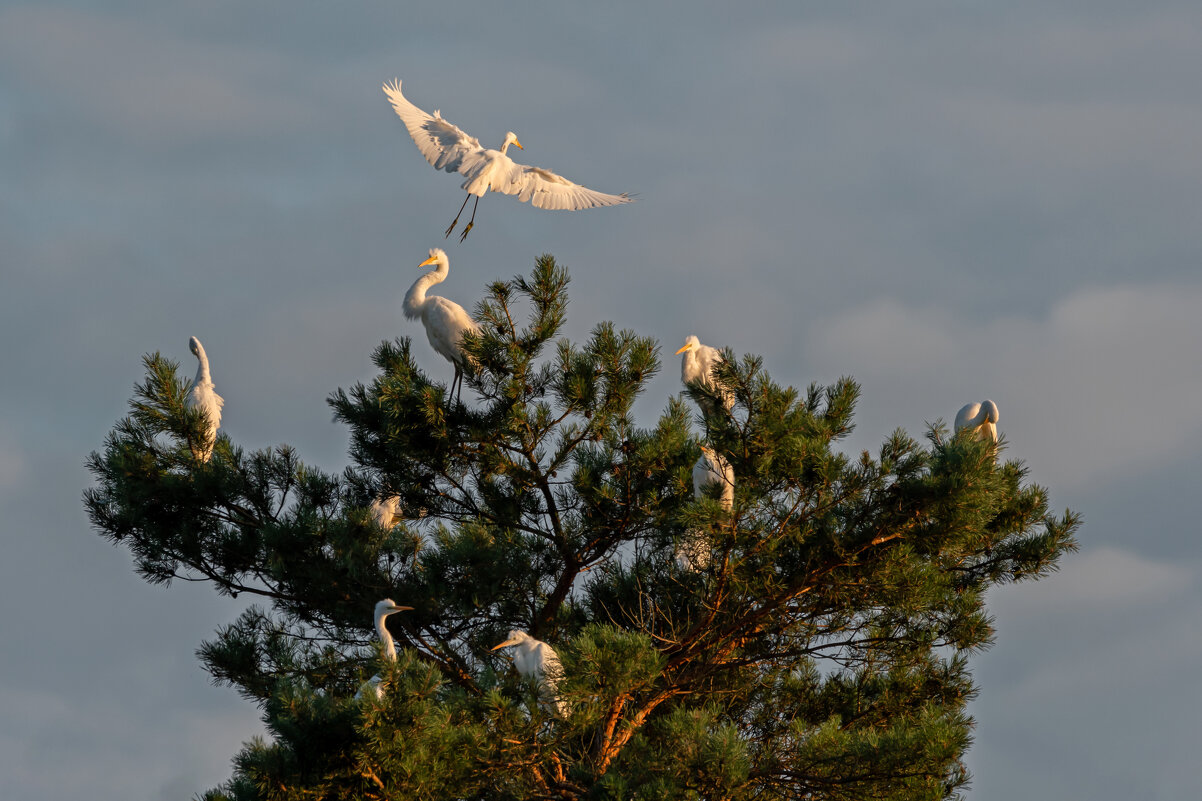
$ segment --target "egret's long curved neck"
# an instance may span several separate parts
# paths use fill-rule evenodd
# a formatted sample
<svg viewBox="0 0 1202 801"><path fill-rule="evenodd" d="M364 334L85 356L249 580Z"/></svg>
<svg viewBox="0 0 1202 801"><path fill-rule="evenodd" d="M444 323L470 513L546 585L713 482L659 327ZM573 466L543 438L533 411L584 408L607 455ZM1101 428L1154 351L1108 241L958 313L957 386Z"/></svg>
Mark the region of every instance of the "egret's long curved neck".
<svg viewBox="0 0 1202 801"><path fill-rule="evenodd" d="M197 357L199 363L194 384L198 386L202 384L212 384L208 359L203 347L198 345L197 350Z"/></svg>
<svg viewBox="0 0 1202 801"><path fill-rule="evenodd" d="M383 649L385 657L392 661L396 661L396 652L394 640L386 626L386 618L389 613L383 612L377 616L375 623L377 632L383 644Z"/></svg>
<svg viewBox="0 0 1202 801"><path fill-rule="evenodd" d="M447 261L438 261L436 269L420 277L411 287L407 293L403 302L403 313L409 318L419 317L427 299L427 292L430 287L445 280L449 271Z"/></svg>

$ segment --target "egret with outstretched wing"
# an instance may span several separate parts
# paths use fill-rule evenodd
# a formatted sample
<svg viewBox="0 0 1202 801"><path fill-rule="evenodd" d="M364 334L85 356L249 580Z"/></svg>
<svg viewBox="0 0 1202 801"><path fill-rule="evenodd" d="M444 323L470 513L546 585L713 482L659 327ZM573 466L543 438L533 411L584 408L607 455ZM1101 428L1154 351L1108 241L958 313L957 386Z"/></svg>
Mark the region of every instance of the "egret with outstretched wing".
<svg viewBox="0 0 1202 801"><path fill-rule="evenodd" d="M633 202L633 198L626 194L614 195L591 190L548 170L516 163L505 153L511 144L523 149L514 132L508 132L499 150L485 149L478 140L442 118L438 109L430 114L414 105L403 96L399 79L383 87L397 115L401 118L421 153L434 168L466 175L462 187L468 194L455 219L445 232L450 237L469 198L476 195L471 219L462 232L460 241L464 240L473 226L479 198L489 191L518 196L519 200L544 209L578 210Z"/></svg>

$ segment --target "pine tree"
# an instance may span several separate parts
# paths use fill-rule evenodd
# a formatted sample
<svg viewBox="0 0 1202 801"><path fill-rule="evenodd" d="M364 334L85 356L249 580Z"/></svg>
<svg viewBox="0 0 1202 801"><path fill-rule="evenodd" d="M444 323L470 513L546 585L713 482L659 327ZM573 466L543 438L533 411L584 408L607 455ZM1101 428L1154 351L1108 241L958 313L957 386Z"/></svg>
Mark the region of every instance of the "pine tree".
<svg viewBox="0 0 1202 801"><path fill-rule="evenodd" d="M155 353L125 417L88 461L98 484L84 493L91 521L103 536L130 549L139 573L151 582L208 581L223 595L253 594L263 600L199 649L206 670L262 708L271 740L254 739L235 757L233 778L205 799L937 799L957 795L969 779L962 763L973 725L964 708L975 692L967 656L989 644L994 633L982 599L989 586L1047 575L1073 543L1077 515L1049 516L1045 490L1025 482L1022 463L998 460L997 446L932 425L924 444L896 431L873 456L850 458L835 448L850 430L859 388L849 379L800 391L773 383L757 358L727 355L716 378L738 401L726 415L711 388L696 383L668 404L653 429L637 427L631 405L660 366L655 342L602 322L582 346L557 338L567 308L567 273L544 255L530 275L493 283L476 312L482 331L464 344L478 363L461 404L414 365L408 339L382 343L374 355L378 377L330 397L336 419L349 426L351 466L337 476L304 465L289 446L248 453L221 434L208 463L192 457L205 426L172 362ZM555 648L564 665L554 689L566 714L545 703L547 687L514 671L504 653L491 651L513 628L526 631ZM732 509L714 485L695 498L690 474L703 440L729 462L737 481ZM382 597L413 608L386 619L400 649L395 662L381 656L370 611ZM383 525L369 509L373 500L396 497L396 525ZM707 549L704 566L684 567L673 557L682 547ZM381 675L382 697L356 691L373 672ZM695 417L690 400L715 413Z"/></svg>

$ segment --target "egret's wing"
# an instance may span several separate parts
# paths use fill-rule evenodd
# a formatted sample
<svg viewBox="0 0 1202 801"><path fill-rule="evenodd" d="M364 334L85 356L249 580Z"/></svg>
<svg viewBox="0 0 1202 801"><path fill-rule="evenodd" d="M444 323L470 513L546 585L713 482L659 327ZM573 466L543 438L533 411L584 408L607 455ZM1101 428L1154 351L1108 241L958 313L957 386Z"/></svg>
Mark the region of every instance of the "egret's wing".
<svg viewBox="0 0 1202 801"><path fill-rule="evenodd" d="M396 113L400 117L417 146L428 162L436 168L449 172L462 171L465 160L477 161L484 150L478 140L442 118L438 110L431 115L409 102L401 93L401 82L398 78L393 84L384 84L383 88Z"/></svg>
<svg viewBox="0 0 1202 801"><path fill-rule="evenodd" d="M493 177L491 190L517 196L520 201L529 201L538 208L551 209L574 210L616 205L631 202L635 199L625 193L618 195L602 193L582 186L546 169L510 162Z"/></svg>

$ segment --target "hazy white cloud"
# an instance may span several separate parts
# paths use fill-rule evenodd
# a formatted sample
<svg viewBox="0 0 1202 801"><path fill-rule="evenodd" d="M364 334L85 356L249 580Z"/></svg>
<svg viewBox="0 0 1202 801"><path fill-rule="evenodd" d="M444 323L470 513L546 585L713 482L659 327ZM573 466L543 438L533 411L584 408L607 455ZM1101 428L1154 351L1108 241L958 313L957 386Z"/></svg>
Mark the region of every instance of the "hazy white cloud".
<svg viewBox="0 0 1202 801"><path fill-rule="evenodd" d="M947 308L910 306L880 298L809 325L805 341L815 363L850 372L866 383L892 387L901 405L930 408L925 420L950 420L958 405L990 397L1000 405L1000 426L1014 450L1038 471L1038 477L1057 486L1073 486L1134 471L1198 445L1202 417L1189 412L1189 399L1202 394L1202 331L1197 315L1202 305L1202 284L1090 287L1073 292L1040 318L1000 316L983 320L968 319Z"/></svg>
<svg viewBox="0 0 1202 801"><path fill-rule="evenodd" d="M1001 602L1008 616L1042 616L1053 606L1071 608L1074 614L1086 614L1092 617L1104 612L1112 612L1117 606L1132 610L1150 605L1168 603L1181 597L1199 577L1196 565L1150 559L1130 551L1110 546L1102 546L1064 557L1062 569L1048 579L1024 585L1020 591L1001 590Z"/></svg>
<svg viewBox="0 0 1202 801"><path fill-rule="evenodd" d="M1202 766L1195 760L1197 721L1202 712L1202 697L1170 688L1193 686L1202 656L1202 598L1198 593L1199 562L1160 562L1117 548L1098 548L1065 558L1062 572L1040 582L992 590L989 605L996 615L1000 643L978 659L982 697L972 705L978 717L978 741L969 758L985 799L1014 797L1006 792L1007 772L1020 771L1038 791L1032 797L1094 797L1116 795L1169 799L1189 796L1202 778ZM1131 759L1145 767L1134 771Z"/></svg>

